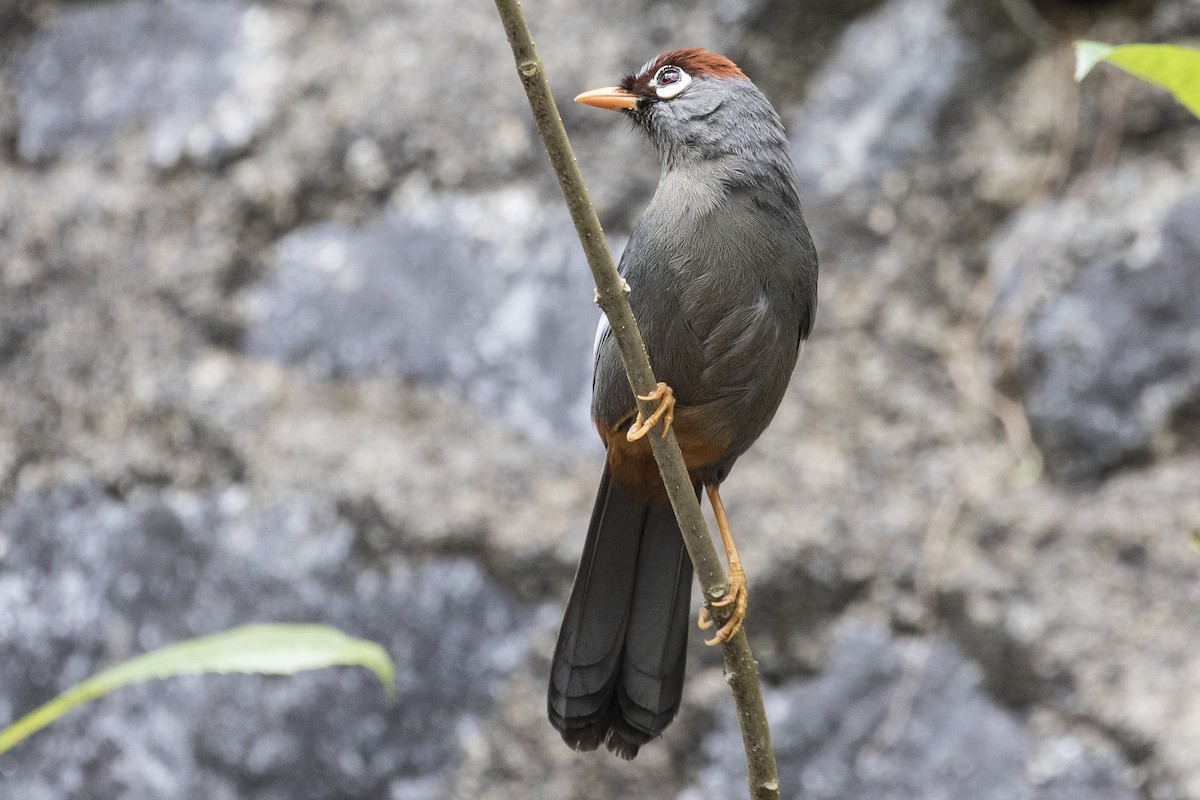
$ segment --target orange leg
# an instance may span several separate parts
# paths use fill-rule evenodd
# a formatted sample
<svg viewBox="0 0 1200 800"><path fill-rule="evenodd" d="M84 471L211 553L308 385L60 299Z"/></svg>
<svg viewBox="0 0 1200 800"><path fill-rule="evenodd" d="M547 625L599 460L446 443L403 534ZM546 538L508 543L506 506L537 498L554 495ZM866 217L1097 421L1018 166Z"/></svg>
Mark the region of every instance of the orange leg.
<svg viewBox="0 0 1200 800"><path fill-rule="evenodd" d="M675 401L673 391L665 382L658 382L655 391L648 395L637 397L642 400L658 400L662 402L648 420L644 420L640 409L636 420L627 433L628 441L633 442L643 437L666 415L662 435L665 438L673 422Z"/></svg>
<svg viewBox="0 0 1200 800"><path fill-rule="evenodd" d="M741 628L747 612L748 598L746 577L731 532L717 485L707 485L706 491L714 511L729 565L728 578L729 588L727 594L720 600L711 604L720 607L735 604L730 617L723 627L712 638L704 642L710 646L727 641L735 635ZM710 629L714 623L711 615L706 607L701 607L698 622L699 627L704 630Z"/></svg>

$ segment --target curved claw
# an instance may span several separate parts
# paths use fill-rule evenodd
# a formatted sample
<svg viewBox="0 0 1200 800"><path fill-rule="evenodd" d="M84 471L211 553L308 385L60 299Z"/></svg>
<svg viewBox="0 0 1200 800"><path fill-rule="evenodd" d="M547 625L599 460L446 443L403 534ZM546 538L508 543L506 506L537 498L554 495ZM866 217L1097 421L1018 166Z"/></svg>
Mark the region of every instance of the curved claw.
<svg viewBox="0 0 1200 800"><path fill-rule="evenodd" d="M665 438L673 422L675 401L673 391L665 382L658 382L655 391L648 395L637 395L638 399L645 400L659 400L660 404L648 420L644 420L639 409L636 420L631 426L627 434L627 440L633 442L645 436L665 415L665 419L661 436Z"/></svg>
<svg viewBox="0 0 1200 800"><path fill-rule="evenodd" d="M721 600L714 601L710 604L720 608L734 603L734 608L728 620L711 639L704 640L706 645L711 646L728 641L741 629L747 613L748 603L748 594L745 574L740 565L731 569L728 577L729 583L729 590ZM714 624L712 616L707 607L702 607L699 614L698 625L702 630L709 630Z"/></svg>

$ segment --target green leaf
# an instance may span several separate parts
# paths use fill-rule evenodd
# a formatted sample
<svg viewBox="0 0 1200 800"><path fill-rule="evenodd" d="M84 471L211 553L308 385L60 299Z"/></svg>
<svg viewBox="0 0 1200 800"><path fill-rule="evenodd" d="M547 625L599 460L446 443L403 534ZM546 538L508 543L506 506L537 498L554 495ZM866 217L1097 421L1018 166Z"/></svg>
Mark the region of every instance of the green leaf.
<svg viewBox="0 0 1200 800"><path fill-rule="evenodd" d="M390 700L395 696L394 664L380 645L348 636L336 629L320 625L256 624L237 628L218 634L185 641L141 655L99 673L28 714L0 732L0 754L75 707L123 686L139 682L188 674L213 673L252 673L288 675L303 671L341 665L365 666L377 674Z"/></svg>
<svg viewBox="0 0 1200 800"><path fill-rule="evenodd" d="M1099 61L1107 61L1142 79L1167 89L1196 116L1200 118L1200 50L1172 45L1133 44L1114 47L1103 43L1088 41L1076 41L1077 62L1076 69L1076 80L1082 80Z"/></svg>
<svg viewBox="0 0 1200 800"><path fill-rule="evenodd" d="M1113 51L1113 47L1104 43L1086 40L1079 40L1075 42L1077 61L1075 75L1076 81L1080 81L1101 61Z"/></svg>

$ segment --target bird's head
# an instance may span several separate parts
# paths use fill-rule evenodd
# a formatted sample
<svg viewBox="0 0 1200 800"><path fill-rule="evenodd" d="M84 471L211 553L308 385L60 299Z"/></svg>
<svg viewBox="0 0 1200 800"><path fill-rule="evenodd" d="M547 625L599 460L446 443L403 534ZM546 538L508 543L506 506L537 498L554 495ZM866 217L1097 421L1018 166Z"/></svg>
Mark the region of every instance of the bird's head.
<svg viewBox="0 0 1200 800"><path fill-rule="evenodd" d="M765 130L770 140L782 142L782 126L770 104L736 64L727 58L700 48L665 51L621 81L619 85L591 90L576 96L576 102L600 108L623 112L653 140L666 164L722 157L751 144L761 144Z"/></svg>

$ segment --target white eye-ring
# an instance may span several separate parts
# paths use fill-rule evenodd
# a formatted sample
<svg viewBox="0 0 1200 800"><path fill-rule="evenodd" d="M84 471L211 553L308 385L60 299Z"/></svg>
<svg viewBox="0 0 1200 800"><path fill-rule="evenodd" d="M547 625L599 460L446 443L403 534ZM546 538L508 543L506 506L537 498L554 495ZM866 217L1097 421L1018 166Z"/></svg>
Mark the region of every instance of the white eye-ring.
<svg viewBox="0 0 1200 800"><path fill-rule="evenodd" d="M673 65L666 65L659 69L650 85L654 88L658 98L664 100L672 99L682 93L690 84L692 79L688 74L678 67Z"/></svg>

